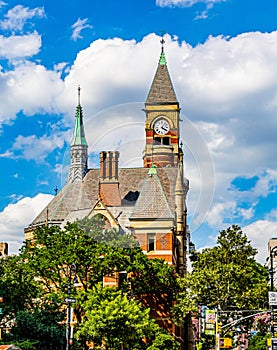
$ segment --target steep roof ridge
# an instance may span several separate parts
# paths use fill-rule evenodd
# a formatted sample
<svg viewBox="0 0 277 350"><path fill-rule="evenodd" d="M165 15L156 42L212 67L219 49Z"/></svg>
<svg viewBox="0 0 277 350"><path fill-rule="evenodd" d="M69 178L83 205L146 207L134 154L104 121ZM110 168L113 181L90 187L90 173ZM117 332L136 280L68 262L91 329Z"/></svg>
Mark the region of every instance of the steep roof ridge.
<svg viewBox="0 0 277 350"><path fill-rule="evenodd" d="M173 86L167 66L166 59L163 46L162 47L161 52L157 69L149 92L146 100L146 104L165 103L178 103L176 95Z"/></svg>
<svg viewBox="0 0 277 350"><path fill-rule="evenodd" d="M158 179L158 184L160 188L162 195L168 211L173 219L174 215L172 212L168 202L163 188L161 182L157 173L154 176L156 175L157 181Z"/></svg>
<svg viewBox="0 0 277 350"><path fill-rule="evenodd" d="M174 216L168 202L163 188L158 175L156 171L152 168L153 171L149 171L147 177L144 181L139 197L133 210L130 216L130 219L139 218L153 218L158 219L163 218L167 219L170 218L174 218ZM152 192L154 187L157 191Z"/></svg>

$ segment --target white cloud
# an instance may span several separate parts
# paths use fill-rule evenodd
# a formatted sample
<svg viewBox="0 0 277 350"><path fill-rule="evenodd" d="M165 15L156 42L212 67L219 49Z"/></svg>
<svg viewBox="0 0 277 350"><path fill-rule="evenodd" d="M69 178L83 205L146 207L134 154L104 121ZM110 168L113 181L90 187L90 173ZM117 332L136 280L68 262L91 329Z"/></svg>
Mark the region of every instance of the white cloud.
<svg viewBox="0 0 277 350"><path fill-rule="evenodd" d="M258 261L262 264L264 264L267 256L268 256L267 248L269 239L276 237L277 227L277 221L260 220L242 228L243 232L246 233L252 244L258 251L258 253L256 257Z"/></svg>
<svg viewBox="0 0 277 350"><path fill-rule="evenodd" d="M227 0L156 0L156 5L162 7L182 6L186 7L190 7L198 3L204 3L209 5L226 1Z"/></svg>
<svg viewBox="0 0 277 350"><path fill-rule="evenodd" d="M5 19L1 21L0 22L0 27L2 30L21 31L28 20L29 20L35 17L41 18L45 17L45 12L43 7L38 7L31 9L29 7L25 7L22 5L16 5L16 6L9 10L5 15Z"/></svg>
<svg viewBox="0 0 277 350"><path fill-rule="evenodd" d="M4 153L0 154L0 158L10 158L14 155L13 154L10 150L6 150Z"/></svg>
<svg viewBox="0 0 277 350"><path fill-rule="evenodd" d="M0 214L0 241L9 243L9 254L16 253L21 246L24 239L24 235L23 228L28 226L31 222L50 201L53 197L52 195L39 193L34 198L26 197L21 199L13 204L9 204Z"/></svg>
<svg viewBox="0 0 277 350"><path fill-rule="evenodd" d="M253 207L251 207L247 209L242 208L238 208L239 214L240 216L241 214L242 218L248 220L253 218L254 216L255 211Z"/></svg>
<svg viewBox="0 0 277 350"><path fill-rule="evenodd" d="M80 33L81 33L81 31L87 28L93 28L90 24L86 23L88 22L88 18L82 19L78 18L78 20L70 27L73 29L72 36L71 35L72 40L77 41L75 40L83 38Z"/></svg>
<svg viewBox="0 0 277 350"><path fill-rule="evenodd" d="M36 113L51 113L57 111L55 103L55 99L62 90L63 88L63 83L58 72L47 70L44 66L26 61L21 62L17 62L13 70L11 70L4 72L0 72L0 125L3 123L8 123L15 118L17 113L22 110L25 115L33 115Z"/></svg>
<svg viewBox="0 0 277 350"><path fill-rule="evenodd" d="M178 42L178 38L165 35L165 52L168 66L178 99L182 108L181 117L184 121L181 127L181 137L184 143L186 174L190 181L188 211L201 223L209 211L208 222L212 227L225 224L226 220L251 220L260 199L276 192L276 151L277 75L277 31L270 33L245 33L233 38L211 37L203 44L192 47L185 42ZM35 63L25 62L16 65L12 71L0 72L0 98L1 118L8 122L21 108L28 116L38 112L63 113L72 126L74 121L75 107L77 103L77 86L81 86L81 98L86 126L86 135L91 151L97 152L101 149L120 149L122 165L129 164L127 158L140 163L143 149L145 115L137 106L142 105L145 100L156 69L160 52L160 37L150 33L140 42L118 39L96 40L87 48L79 52L66 78L62 81L58 67L54 67L53 71ZM38 140L30 135L16 140L17 152L30 159L35 156L31 149L31 142L40 143L39 153L43 159L52 148L45 138ZM241 192L231 187L232 180L238 176L243 177L258 176L258 181L251 191ZM187 123L187 118L193 122L193 127ZM58 143L53 142L52 146L59 147ZM200 143L201 135L206 142ZM243 201L247 201L247 206L243 206ZM9 154L3 151L2 156ZM209 209L212 200L212 210Z"/></svg>
<svg viewBox="0 0 277 350"><path fill-rule="evenodd" d="M277 221L277 208L272 209L266 216L266 219L271 220Z"/></svg>
<svg viewBox="0 0 277 350"><path fill-rule="evenodd" d="M58 72L62 71L68 66L68 62L61 62L54 65L54 70Z"/></svg>
<svg viewBox="0 0 277 350"><path fill-rule="evenodd" d="M160 47L160 40L156 35L152 34L145 37L142 42L136 43L135 40L124 40L117 38L104 40L100 39L91 43L90 47L79 52L69 74L65 79L65 88L59 100L62 108L67 108L68 113L72 114L77 98L77 86L81 85L81 98L82 104L86 113L86 118L90 118L95 112L118 104L144 101L146 97L147 91L157 64ZM117 62L115 70L113 62ZM76 100L72 99L72 96L76 96Z"/></svg>
<svg viewBox="0 0 277 350"><path fill-rule="evenodd" d="M55 130L51 132L51 135L44 135L41 137L37 137L36 135L32 135L25 137L21 135L17 136L11 150L12 156L11 154L10 158L23 158L27 160L33 160L39 163L44 162L46 157L55 149L63 149L65 142L69 141L71 137L71 131L63 132L58 132Z"/></svg>
<svg viewBox="0 0 277 350"><path fill-rule="evenodd" d="M235 217L237 210L236 203L233 201L225 201L216 204L212 207L207 216L207 223L212 227L222 227L227 226L223 223L225 218L230 218Z"/></svg>
<svg viewBox="0 0 277 350"><path fill-rule="evenodd" d="M17 58L30 57L38 53L41 46L41 36L35 31L31 34L24 35L18 36L14 35L9 37L5 37L0 34L0 58L5 58L10 60Z"/></svg>

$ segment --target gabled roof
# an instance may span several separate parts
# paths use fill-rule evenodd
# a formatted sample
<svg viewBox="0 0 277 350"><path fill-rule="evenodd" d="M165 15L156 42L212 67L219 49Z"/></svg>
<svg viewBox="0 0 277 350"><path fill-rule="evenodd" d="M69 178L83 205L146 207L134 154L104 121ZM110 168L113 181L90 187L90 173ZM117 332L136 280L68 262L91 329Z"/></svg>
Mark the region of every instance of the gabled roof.
<svg viewBox="0 0 277 350"><path fill-rule="evenodd" d="M137 219L154 220L173 219L174 216L171 210L164 191L162 186L158 175L156 169L150 168L149 172L146 178L139 196L133 211L130 217L131 220Z"/></svg>
<svg viewBox="0 0 277 350"><path fill-rule="evenodd" d="M83 180L83 181L71 183L69 181L63 188L50 202L32 222L27 229L47 223L51 224L60 224L64 222L77 220L76 218L80 219L87 215L97 201L99 193L99 180L100 176L99 169L89 169ZM135 203L126 199L130 193L141 193L144 186L149 169L145 168L119 168L119 182L121 198L123 207L116 207L112 212L116 217L121 210L125 211L120 217L120 219L125 218L124 225L128 227L127 218L134 207ZM178 171L177 167L156 168L163 193L172 212L175 210L175 187Z"/></svg>
<svg viewBox="0 0 277 350"><path fill-rule="evenodd" d="M164 52L162 47L162 50L159 61L158 67L151 86L146 102L146 104L172 103L178 103L170 76L167 68L165 56Z"/></svg>

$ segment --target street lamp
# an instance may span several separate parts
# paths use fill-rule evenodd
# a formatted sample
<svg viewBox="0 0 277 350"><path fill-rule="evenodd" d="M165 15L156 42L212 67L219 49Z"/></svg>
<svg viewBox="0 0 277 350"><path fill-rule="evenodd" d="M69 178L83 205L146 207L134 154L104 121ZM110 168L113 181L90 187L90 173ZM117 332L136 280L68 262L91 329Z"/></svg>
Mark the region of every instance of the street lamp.
<svg viewBox="0 0 277 350"><path fill-rule="evenodd" d="M72 315L71 304L76 302L76 299L71 297L72 277L74 274L73 280L73 284L77 283L78 281L76 273L76 266L77 265L73 264L69 267L69 272L67 290L67 298L65 298L65 303L67 303L67 316L66 337L66 350L69 350L71 345L73 344L73 327L71 327L72 317Z"/></svg>

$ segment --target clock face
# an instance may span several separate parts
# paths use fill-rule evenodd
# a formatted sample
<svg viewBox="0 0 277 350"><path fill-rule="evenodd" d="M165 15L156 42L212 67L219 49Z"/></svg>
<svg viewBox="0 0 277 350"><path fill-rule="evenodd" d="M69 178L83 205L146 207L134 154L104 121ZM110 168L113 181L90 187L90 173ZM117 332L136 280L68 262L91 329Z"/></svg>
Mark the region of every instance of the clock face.
<svg viewBox="0 0 277 350"><path fill-rule="evenodd" d="M167 134L170 128L169 123L164 119L160 119L156 121L154 125L154 131L158 134L163 135Z"/></svg>

